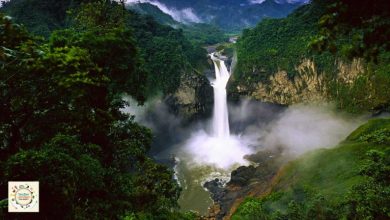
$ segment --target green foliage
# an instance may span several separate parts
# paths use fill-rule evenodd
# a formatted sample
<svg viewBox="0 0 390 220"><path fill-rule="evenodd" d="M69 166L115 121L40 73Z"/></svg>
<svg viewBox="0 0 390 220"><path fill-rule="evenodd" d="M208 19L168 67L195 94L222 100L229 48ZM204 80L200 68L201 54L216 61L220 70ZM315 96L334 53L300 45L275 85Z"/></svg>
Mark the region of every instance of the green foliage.
<svg viewBox="0 0 390 220"><path fill-rule="evenodd" d="M96 29L107 28L120 27L124 27L127 17L126 18L127 12L124 7L123 2L119 3L115 1L107 0L97 0L83 3L79 7L71 9L68 13L72 15L72 26L80 30Z"/></svg>
<svg viewBox="0 0 390 220"><path fill-rule="evenodd" d="M263 201L258 199L252 198L246 198L244 202L239 208L236 212L238 217L235 216L231 219L235 220L244 219L258 220L267 219L265 211L263 206Z"/></svg>
<svg viewBox="0 0 390 220"><path fill-rule="evenodd" d="M194 23L184 26L183 27L184 33L187 38L192 42L195 44L202 45L211 45L223 42L227 40L227 39L222 31L217 27L212 25L200 23Z"/></svg>
<svg viewBox="0 0 390 220"><path fill-rule="evenodd" d="M142 103L146 97L161 92L165 94L174 92L179 85L182 72L201 66L205 56L204 50L185 39L182 31L161 25L151 19L126 10L122 4L107 0L95 1L63 1L57 4L49 0L41 2L18 0L5 5L2 9L16 18L37 34L44 35L48 40L32 36L22 26L14 24L9 17L0 15L0 36L2 43L0 50L0 100L1 104L0 113L0 167L3 174L0 179L0 198L6 198L6 181L32 179L39 180L46 193L42 195L39 219L120 219L124 217L140 219L185 219L194 219L194 213L179 213L177 202L180 190L173 178L173 172L150 159L147 154L151 144L152 136L151 131L135 123L132 118L119 112L124 105L122 98L123 94L129 94ZM24 21L23 7L37 9L31 13L34 23ZM2 207L1 217L12 219L12 215L4 211L6 207ZM59 14L56 19L50 20L56 10ZM44 33L40 26L47 26ZM56 4L52 7L45 4Z"/></svg>
<svg viewBox="0 0 390 220"><path fill-rule="evenodd" d="M390 154L390 150L388 148L385 153L373 150L367 153L368 158L366 162L362 167L360 173L366 177L365 181L354 186L347 196L346 206L348 207L348 218L353 219L385 219L390 217L390 182L389 178L390 174L390 162L389 158Z"/></svg>
<svg viewBox="0 0 390 220"><path fill-rule="evenodd" d="M388 86L390 82L389 63L390 18L388 1L382 0L377 0L369 2L362 2L347 0L331 0L326 11L318 21L320 29L317 35L310 44L312 48L320 52L329 51L335 54L336 53L350 60L359 57L364 58L370 68L368 72L351 85L347 85L339 83L335 83L331 87L331 96L337 101L341 108L352 111L373 110L387 110L390 102ZM368 96L361 91L372 91L373 95Z"/></svg>
<svg viewBox="0 0 390 220"><path fill-rule="evenodd" d="M66 26L68 22L67 18L67 10L76 6L84 0L65 1L47 0L43 1L39 0L13 0L5 2L1 8L0 7L0 12L3 12L11 16L16 19L17 23L23 24L33 33L43 36L48 37L52 31Z"/></svg>
<svg viewBox="0 0 390 220"><path fill-rule="evenodd" d="M235 73L237 83L243 83L250 88L260 81L266 82L270 75L280 70L285 70L291 78L297 73L296 67L304 58L313 59L320 72L324 71L330 75L334 74L333 69L334 58L326 54L316 54L309 50L308 45L311 39L317 33L316 21L322 13L320 4L314 3L303 6L299 8L285 19L266 19L259 23L255 28L244 30L242 35L239 39L237 45L237 51L238 61Z"/></svg>
<svg viewBox="0 0 390 220"><path fill-rule="evenodd" d="M368 63L368 70L360 74L354 82L350 84L340 82L335 79L329 82L329 92L331 97L337 104L340 108L352 112L360 112L369 110L375 112L388 110L390 102L390 93L387 88L390 83L390 75L388 71L389 67L389 52L379 54L378 64Z"/></svg>
<svg viewBox="0 0 390 220"><path fill-rule="evenodd" d="M379 144L390 144L390 130L388 129L381 129L367 135L361 136L359 139L360 141L365 142Z"/></svg>
<svg viewBox="0 0 390 220"><path fill-rule="evenodd" d="M140 15L135 13L129 12L129 17L127 25L133 29L135 38L139 46L142 59L145 61L144 69L149 73L147 85L148 91L148 95L156 95L157 93L170 94L177 90L179 86L182 73L186 71L194 71L194 69L203 67L206 60L206 51L198 46L191 43L184 36L182 30L176 30L168 26L164 26L159 24L150 17Z"/></svg>
<svg viewBox="0 0 390 220"><path fill-rule="evenodd" d="M206 52L200 45L192 43L186 39L182 30L176 30L168 26L159 24L148 15L141 15L126 9L123 2L107 0L68 0L53 3L52 0L37 1L23 0L16 0L5 4L1 10L15 18L19 22L23 23L33 33L49 38L51 33L55 30L60 31L52 37L57 43L65 38L68 40L67 44L80 46L82 43L90 52L98 51L100 55L103 50L112 50L104 52L107 57L101 57L100 64L104 65L104 72L109 64L111 72L120 71L130 71L129 77L142 77L136 79L139 84L138 88L123 83L124 79L116 85L133 89L130 93L142 101L145 97L160 94L166 95L175 92L179 86L182 73L191 71L195 72L206 66ZM131 56L126 50L140 52L136 59L132 57L117 56L116 53L126 53ZM132 62L136 69L130 70L125 66ZM97 49L96 44L103 44L102 40L106 42ZM210 27L213 33L221 33ZM24 10L31 8L29 14ZM208 34L207 39L212 37Z"/></svg>
<svg viewBox="0 0 390 220"><path fill-rule="evenodd" d="M73 138L67 137L58 137L48 143L41 150L31 150L21 151L9 158L4 165L3 170L5 180L25 181L27 179L33 179L40 182L40 188L45 192L40 195L40 206L43 211L45 216L49 218L55 218L60 213L66 214L63 218L71 218L75 215L73 205L79 201L79 205L86 204L88 199L92 199L95 192L103 187L103 175L104 171L98 160L87 154L77 154L76 151L83 151L83 146ZM73 149L66 149L69 145Z"/></svg>
<svg viewBox="0 0 390 220"><path fill-rule="evenodd" d="M0 136L2 140L0 147L0 166L2 175L0 179L0 198L7 198L6 185L9 180L39 180L41 185L41 208L37 218L45 219L120 219L128 213L145 213L151 216L164 216L174 215L180 190L173 178L173 173L164 166L156 163L147 156L152 137L150 130L133 122L131 117L120 112L122 94L127 93L142 101L146 95L144 90L146 73L142 68L140 54L135 43L133 32L125 26L112 28L104 24L95 29L93 24L86 27L63 30L53 33L48 43L29 35L21 26L13 24L9 18L1 15L0 20L2 46L0 52L1 69L0 80ZM1 214L7 219L17 218L3 210ZM107 3L107 7L117 7Z"/></svg>
<svg viewBox="0 0 390 220"><path fill-rule="evenodd" d="M390 129L390 119L372 119L365 124L361 126L354 131L347 137L346 141L360 141L365 138L362 137L371 137L376 133L381 133L381 131L386 131Z"/></svg>
<svg viewBox="0 0 390 220"><path fill-rule="evenodd" d="M109 89L116 89L118 93L125 92L141 101L145 100L145 90L147 77L142 67L140 68L141 61L139 57L135 56L138 52L135 41L133 39L133 35L131 30L124 28L109 28L105 29L99 28L93 28L81 33L70 30L63 30L54 32L50 40L50 48L53 50L63 47L80 47L88 51L90 57L97 67L102 73L102 77L108 77L111 79L110 83L112 84ZM110 56L110 60L106 58Z"/></svg>
<svg viewBox="0 0 390 220"><path fill-rule="evenodd" d="M162 11L156 6L149 3L138 3L136 4L131 4L129 5L130 9L135 11L141 14L147 15L152 17L158 22L161 24L168 25L181 25L181 24L173 19L170 15L166 14Z"/></svg>
<svg viewBox="0 0 390 220"><path fill-rule="evenodd" d="M306 198L305 202L300 202L295 200L291 200L283 209L275 210L272 203L275 203L274 194L270 194L270 195L262 199L246 199L234 215L232 219L235 220L276 220L287 219L291 220L316 219L328 220L333 219L337 219L337 216L330 205L324 198L321 194L312 195L311 197Z"/></svg>
<svg viewBox="0 0 390 220"><path fill-rule="evenodd" d="M315 41L311 44L320 51L327 50L334 52L341 48L342 54L349 58L359 57L363 57L367 60L377 62L378 55L383 51L388 51L390 48L389 42L390 28L390 6L386 0L375 0L370 2L347 0L333 0L328 2L327 12L320 18L319 23L321 29ZM337 39L347 37L351 40L338 45Z"/></svg>
<svg viewBox="0 0 390 220"><path fill-rule="evenodd" d="M337 103L338 107L345 110L356 113L361 112L367 110L373 110L378 107L380 108L382 106L376 106L374 102L376 98L368 95L367 91L373 91L372 85L368 76L366 75L359 75L352 84L346 84L342 82L338 82L337 80L331 81L329 86L330 90L330 95Z"/></svg>
<svg viewBox="0 0 390 220"><path fill-rule="evenodd" d="M224 32L216 26L204 23L190 23L186 24L175 21L170 15L166 14L162 11L156 6L148 3L138 3L129 5L130 9L140 13L140 14L152 17L154 19L161 24L167 25L182 29L186 38L196 45L200 45L202 46L206 45L210 45L226 41L226 37L224 36Z"/></svg>
<svg viewBox="0 0 390 220"><path fill-rule="evenodd" d="M254 198L246 199L238 208L232 219L333 219L386 219L390 217L390 203L389 199L390 187L389 177L390 173L390 144L378 144L362 142L358 137L367 135L374 135L390 125L389 119L377 119L369 122L359 128L350 135L347 142L341 144L335 148L326 150L318 150L307 154L284 167L282 176L276 180L271 193L261 198Z"/></svg>
<svg viewBox="0 0 390 220"><path fill-rule="evenodd" d="M195 220L199 219L199 216L195 213L190 211L188 212L171 212L161 213L157 216L158 215L154 215L147 213L141 213L133 214L135 213L128 214L122 219L125 220L167 220L165 219L174 220Z"/></svg>
<svg viewBox="0 0 390 220"><path fill-rule="evenodd" d="M202 19L222 29L223 31L237 34L244 28L253 26L261 20L268 18L279 18L284 17L296 8L303 4L291 1L289 4L279 3L272 0L267 0L259 4L251 4L246 0L188 0L184 1L176 0L165 0L161 1L168 6L174 6L179 9L184 9L189 8L193 9L196 15Z"/></svg>
<svg viewBox="0 0 390 220"><path fill-rule="evenodd" d="M287 18L264 20L251 30L245 30L237 45L238 62L235 74L235 83L242 85L248 89L247 93L252 93L259 82L266 83L270 76L280 70L286 71L291 80L297 73L296 67L306 58L314 61L317 72L325 75L328 96L329 100L334 101L339 108L354 113L368 111L380 111L389 109L390 95L388 88L390 83L389 62L388 30L389 22L388 5L385 1L379 0L374 3L340 0L329 1L315 0L310 4L299 8ZM349 83L339 80L337 62L342 61L348 64L353 58L365 57L364 69L354 81Z"/></svg>
<svg viewBox="0 0 390 220"><path fill-rule="evenodd" d="M204 23L191 23L185 24L175 21L170 15L166 14L162 11L156 6L148 3L138 3L129 5L130 9L140 13L141 14L151 17L161 24L173 26L173 27L183 29L184 34L186 38L196 45L210 45L226 41L226 37L224 36L224 32L217 27L217 26Z"/></svg>

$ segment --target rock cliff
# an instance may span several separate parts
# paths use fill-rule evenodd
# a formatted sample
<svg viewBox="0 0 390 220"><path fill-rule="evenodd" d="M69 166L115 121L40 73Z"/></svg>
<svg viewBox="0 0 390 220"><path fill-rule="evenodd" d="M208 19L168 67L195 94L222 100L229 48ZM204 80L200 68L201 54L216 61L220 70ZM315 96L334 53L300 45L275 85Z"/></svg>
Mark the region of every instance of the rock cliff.
<svg viewBox="0 0 390 220"><path fill-rule="evenodd" d="M196 71L190 71L182 74L180 86L176 92L166 97L165 101L168 105L173 113L181 117L185 121L189 122L196 119L210 115L212 110L213 94L212 88L207 78L206 77L206 73L200 73Z"/></svg>
<svg viewBox="0 0 390 220"><path fill-rule="evenodd" d="M304 59L296 68L297 74L292 78L289 77L287 72L283 70L280 70L270 76L267 82L260 82L253 86L253 90L248 93L255 99L267 102L290 105L290 104L303 103L311 103L329 101L329 86L331 82L336 80L339 83L350 85L356 80L359 75L366 71L362 61L360 59L356 59L349 63L338 60L334 67L337 69L337 77L333 78L326 73L320 72L316 66L315 62L309 59ZM238 85L237 90L241 93L245 92L249 86L242 85Z"/></svg>

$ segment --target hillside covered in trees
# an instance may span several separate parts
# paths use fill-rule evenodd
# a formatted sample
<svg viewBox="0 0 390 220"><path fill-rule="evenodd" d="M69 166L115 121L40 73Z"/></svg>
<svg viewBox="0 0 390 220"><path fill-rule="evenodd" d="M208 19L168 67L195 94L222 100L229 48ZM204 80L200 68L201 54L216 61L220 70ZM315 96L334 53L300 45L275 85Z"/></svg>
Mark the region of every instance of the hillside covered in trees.
<svg viewBox="0 0 390 220"><path fill-rule="evenodd" d="M84 219L169 220L336 219L390 219L390 120L387 115L390 110L390 4L385 0L362 1L348 0L241 0L194 1L162 0L172 12L197 12L200 20L180 22L149 1L131 5L115 0L12 0L2 2L0 16L0 219ZM40 213L8 213L8 181L27 181L40 181ZM185 121L180 113L176 94L182 98L181 102L191 115L202 115L216 103L212 120ZM196 190L187 192L187 207L206 206L207 214L180 207L180 196L192 187ZM332 127L337 136L343 135L331 147L320 141ZM313 120L307 120L318 132L306 134L294 133L297 128L312 128L300 122L314 115ZM129 107L128 98L134 99L141 116L125 113L123 109ZM304 145L296 156L280 139ZM243 30L236 43L227 43L227 37L257 23L256 27ZM208 131L211 127L227 131L222 135ZM305 147L308 135L313 135L313 146ZM234 164L229 169L208 161ZM296 113L285 123L281 120L292 111ZM311 110L307 116L304 108L295 108L297 104ZM200 104L197 95L208 100ZM324 113L330 125L321 120ZM279 134L265 141L274 131ZM221 75L227 85L220 85ZM208 56L206 50L217 52ZM162 145L154 152L154 145ZM327 109L329 103L336 107Z"/></svg>
<svg viewBox="0 0 390 220"><path fill-rule="evenodd" d="M315 101L312 94L319 93L321 101L335 101L340 108L353 112L374 111L388 108L390 101L387 87L390 81L388 72L389 56L388 48L389 32L388 4L382 0L372 5L340 1L328 1L314 0L309 4L301 7L285 19L268 19L261 22L253 29L244 30L237 46L238 60L237 68L235 72L236 85L244 87L242 91L234 91L265 98L271 94L284 97L286 104L295 102L294 93L302 97L309 96L308 98L300 101L308 102ZM285 94L281 89L271 88L279 84L284 87L294 87ZM360 21L354 18L364 14ZM305 75L310 78L307 80L301 75ZM308 90L310 86L315 88ZM276 102L279 100L270 100Z"/></svg>
<svg viewBox="0 0 390 220"><path fill-rule="evenodd" d="M281 18L286 16L300 6L308 2L307 0L259 0L184 0L142 0L140 1L134 0L127 1L136 4L140 2L142 4L149 3L164 9L164 13L172 15L176 21L183 23L205 23L213 25L228 33L239 33L243 28L252 27L257 24L261 20L267 18Z"/></svg>
<svg viewBox="0 0 390 220"><path fill-rule="evenodd" d="M155 20L161 24L168 25L174 28L178 29L182 29L186 38L195 44L202 46L211 45L223 42L227 40L224 33L221 29L214 25L205 23L183 23L176 21L173 17L168 14L166 14L158 7L149 3L139 3L135 4L128 4L126 7L137 12L144 15L153 17Z"/></svg>
<svg viewBox="0 0 390 220"><path fill-rule="evenodd" d="M390 184L389 180L390 168L390 138L390 124L389 119L375 119L360 127L347 137L343 142L331 149L321 149L307 153L295 160L288 163L279 170L272 182L270 189L259 198L249 197L239 206L232 218L233 220L250 219L368 219L387 219L390 215Z"/></svg>
<svg viewBox="0 0 390 220"><path fill-rule="evenodd" d="M117 9L105 9L101 1L43 1L23 1L18 0L5 3L1 10L12 17L15 22L22 24L31 32L36 35L45 37L47 40L53 31L72 27L73 31L83 30L87 28L112 27L118 25L118 21L122 22L122 25L130 30L140 56L142 68L148 73L147 83L147 95L154 95L160 92L165 94L174 92L177 88L180 82L180 76L185 71L191 71L204 68L205 64L206 51L201 48L200 45L192 43L184 37L182 31L158 23L150 16L138 14L132 11L114 11ZM85 9L81 14L79 11L80 4L85 4L88 2L98 2L95 4L100 4L98 9L90 7ZM56 35L62 35L70 31L66 30L64 33L60 32Z"/></svg>
<svg viewBox="0 0 390 220"><path fill-rule="evenodd" d="M0 182L1 218L12 219L24 219L22 215L7 213L7 181L33 179L41 182L41 211L33 216L40 219L115 219L158 216L162 219L183 219L184 215L175 211L180 190L167 167L156 163L147 155L152 139L151 131L134 122L131 116L123 114L120 110L126 104L121 100L124 94L130 95L140 103L157 93L169 93L176 90L183 71L201 66L204 61L205 51L195 46L185 39L181 31L159 24L152 19L126 10L122 4L111 1L16 1L4 4L1 11L12 16L0 15L1 36L0 131L1 140L0 153L1 178Z"/></svg>
<svg viewBox="0 0 390 220"><path fill-rule="evenodd" d="M389 57L390 5L385 1L361 2L345 0L335 0L331 1L313 0L311 4L300 8L285 19L272 19L261 22L253 30L245 30L237 46L239 61L236 71L235 86L246 87L244 91L255 96L260 93L259 89L269 89L274 96L284 96L283 91L270 88L278 86L293 86L295 90L316 86L321 82L326 89L324 100L336 103L339 110L357 113L366 112L388 112L390 102L389 97L390 74ZM231 219L235 220L248 219L386 219L390 217L389 187L390 163L389 159L390 145L389 120L385 114L385 119L377 119L371 120L357 129L338 145L328 149L313 150L283 165L269 182L268 187L255 197L248 196L238 207L233 208ZM340 62L363 63L359 71L353 71L352 65L342 71L340 69ZM345 73L357 74L346 81L341 80ZM311 60L312 65L304 66L304 72L300 63L307 63ZM305 103L319 101L312 99L305 99ZM269 87L256 87L258 82ZM263 96L257 98L266 98L268 94L263 90ZM286 75L278 79L278 72ZM309 92L317 92L317 89L308 89ZM298 92L292 95L299 96L303 94Z"/></svg>

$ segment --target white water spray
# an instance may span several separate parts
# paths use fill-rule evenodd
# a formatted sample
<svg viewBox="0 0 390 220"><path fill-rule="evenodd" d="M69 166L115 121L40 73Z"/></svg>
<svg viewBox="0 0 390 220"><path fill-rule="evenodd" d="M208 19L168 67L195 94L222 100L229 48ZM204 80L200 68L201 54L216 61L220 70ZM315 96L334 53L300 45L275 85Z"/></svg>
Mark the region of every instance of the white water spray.
<svg viewBox="0 0 390 220"><path fill-rule="evenodd" d="M248 145L244 140L236 136L230 134L228 114L226 86L231 75L226 66L224 61L214 53L209 55L214 63L215 71L215 79L210 80L211 85L214 89L214 109L211 127L211 131L208 135L203 129L193 134L191 138L187 141L185 150L189 155L188 162L200 166L209 165L226 170L229 170L238 165L245 165L249 162L244 159L245 155L253 153L252 150L247 147Z"/></svg>
<svg viewBox="0 0 390 220"><path fill-rule="evenodd" d="M214 107L212 127L213 136L220 138L226 138L230 136L229 122L228 117L227 99L226 86L228 81L230 77L230 74L226 66L224 61L216 57L214 53L211 53L211 58L214 63L215 71L215 79L211 83L214 89Z"/></svg>
<svg viewBox="0 0 390 220"><path fill-rule="evenodd" d="M206 212L208 206L212 204L212 201L203 187L204 183L217 178L225 182L229 181L231 171L241 165L246 165L249 163L244 158L245 155L253 153L246 143L240 138L230 134L228 113L227 100L227 95L226 86L231 74L227 69L223 60L214 53L209 54L214 64L215 70L215 79L210 80L210 84L214 89L214 109L210 133L200 130L192 134L191 138L185 143L183 159L186 162L180 165L186 172L181 176L184 190L179 201L182 206L186 207L190 210L196 207L200 210ZM189 172L192 175L185 177Z"/></svg>

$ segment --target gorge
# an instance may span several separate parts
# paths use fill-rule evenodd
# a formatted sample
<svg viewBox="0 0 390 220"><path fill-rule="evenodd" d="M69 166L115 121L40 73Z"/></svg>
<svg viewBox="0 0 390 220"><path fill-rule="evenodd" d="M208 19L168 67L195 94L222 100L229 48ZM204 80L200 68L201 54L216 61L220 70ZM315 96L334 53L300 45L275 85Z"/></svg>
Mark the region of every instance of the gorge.
<svg viewBox="0 0 390 220"><path fill-rule="evenodd" d="M293 219L390 219L390 73L390 5L387 0L357 1L347 0L63 0L1 0L0 18L0 219L107 219L130 220L241 220L264 219L270 220ZM30 207L16 203L16 193L7 190L10 183L39 181L39 213L11 213L9 208L27 211Z"/></svg>

